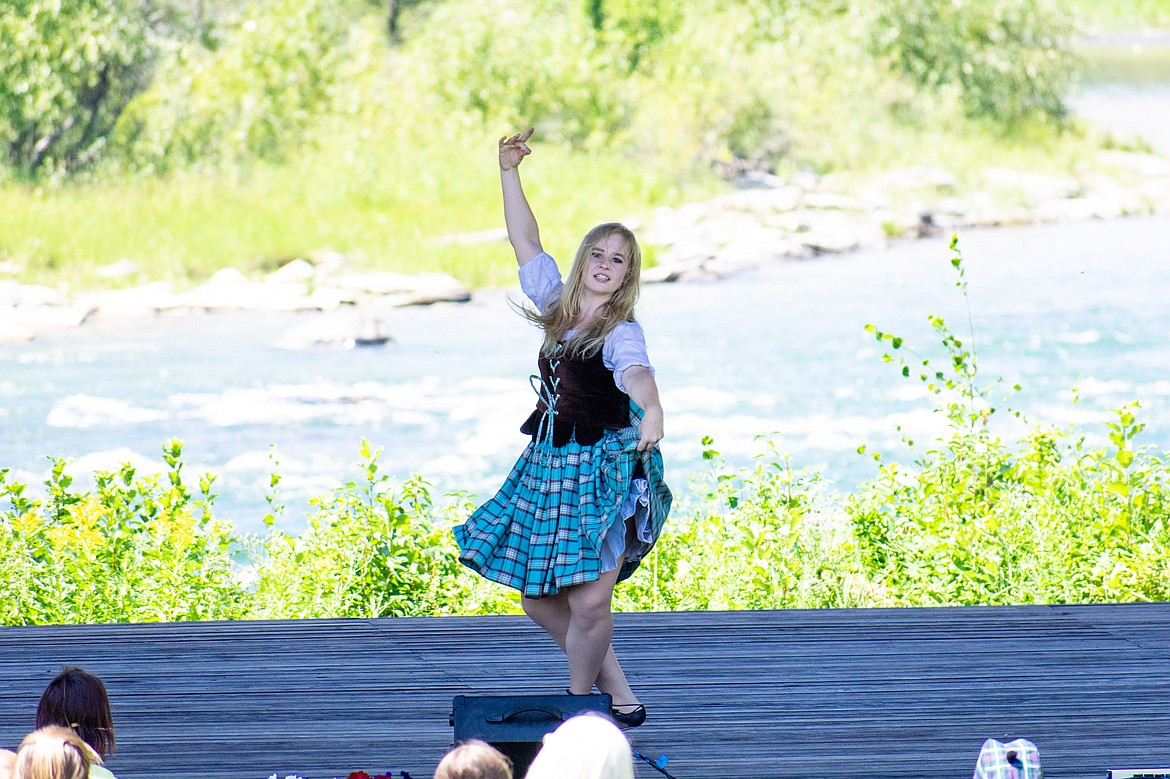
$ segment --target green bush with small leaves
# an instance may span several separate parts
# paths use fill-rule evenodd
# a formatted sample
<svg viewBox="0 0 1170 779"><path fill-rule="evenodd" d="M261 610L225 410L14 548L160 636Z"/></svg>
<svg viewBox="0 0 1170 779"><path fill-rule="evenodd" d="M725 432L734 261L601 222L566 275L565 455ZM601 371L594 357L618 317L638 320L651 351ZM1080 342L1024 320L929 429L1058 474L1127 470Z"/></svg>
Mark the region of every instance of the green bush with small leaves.
<svg viewBox="0 0 1170 779"><path fill-rule="evenodd" d="M699 502L689 510L675 513L666 532L644 562L641 571L616 591L615 604L621 610L698 610L804 608L863 605L863 584L853 573L853 556L848 530L821 489L818 473L793 468L789 457L779 453L769 441L768 450L753 467L728 472L715 450L708 448L704 455L713 463L710 472L694 483L690 498Z"/></svg>
<svg viewBox="0 0 1170 779"><path fill-rule="evenodd" d="M1076 431L1037 426L1021 441L1009 445L993 434L987 425L997 411L989 399L996 386L980 387L973 326L965 344L941 317L933 314L927 318L939 339L942 355L931 359L916 352L901 338L868 325L866 329L888 348L882 358L898 367L903 377L921 382L939 400L936 410L947 418L947 434L920 454L913 466L885 462L880 474L845 501L863 570L889 601L903 605L1036 603L1164 599L1170 596L1170 506L1165 498L1170 469L1165 452L1136 445L1143 426L1135 417L1136 403L1116 410L1116 421L1106 423L1111 447L1088 448ZM956 235L951 244L958 286L966 300L967 282Z"/></svg>
<svg viewBox="0 0 1170 779"><path fill-rule="evenodd" d="M467 514L466 499L437 510L424 480L414 477L396 490L377 466L378 454L362 443L362 482L350 482L315 500L307 531L295 537L272 526L262 537L238 534L229 523L213 517L213 476L199 477L199 492L193 495L185 485L180 443L174 439L164 446L165 478L139 475L128 464L115 473L96 473L94 489L80 489L67 473L67 462L55 459L43 499L30 499L26 485L11 480L6 469L0 473L0 624L50 624L280 618L369 617L516 612L519 602L459 564L451 531L454 516Z"/></svg>
<svg viewBox="0 0 1170 779"><path fill-rule="evenodd" d="M474 604L476 611L493 612L513 610L517 605L459 563L452 533L452 514L468 511L466 501L458 502L441 511L434 505L428 484L416 475L395 490L388 476L380 472L376 453L363 441L361 456L362 481L347 483L330 493L314 499L307 529L296 537L274 529L264 538L251 540L251 557L256 561L254 615L266 618L422 616L457 612Z"/></svg>
<svg viewBox="0 0 1170 779"><path fill-rule="evenodd" d="M0 498L9 504L0 514L0 624L86 623L234 619L247 616L248 595L239 588L233 552L237 541L229 524L212 516L211 477L200 478L200 493L192 496L182 477L181 444L174 439L165 445L166 479L140 475L128 464L115 473L97 473L93 490L78 488L66 471L64 460L54 459L43 501L26 498L26 486L10 479L7 470L0 470Z"/></svg>
<svg viewBox="0 0 1170 779"><path fill-rule="evenodd" d="M1133 449L1085 449L1083 439L1062 431L1037 429L1014 449L981 430L954 432L945 443L926 452L913 469L894 463L883 465L881 475L849 498L847 509L863 567L876 590L894 605L1002 604L1167 600L1170 596L1170 511L1166 498L1168 466L1164 453L1140 448L1127 466L1121 463ZM1123 408L1115 425L1121 428L1133 413Z"/></svg>

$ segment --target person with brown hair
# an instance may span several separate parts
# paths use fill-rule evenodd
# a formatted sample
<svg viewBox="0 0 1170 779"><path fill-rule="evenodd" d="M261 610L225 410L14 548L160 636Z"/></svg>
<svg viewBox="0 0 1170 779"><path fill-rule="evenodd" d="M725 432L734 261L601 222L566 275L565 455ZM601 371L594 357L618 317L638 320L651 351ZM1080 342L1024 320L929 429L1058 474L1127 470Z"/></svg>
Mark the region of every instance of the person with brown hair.
<svg viewBox="0 0 1170 779"><path fill-rule="evenodd" d="M478 739L470 739L457 745L447 753L436 769L433 779L513 779L513 765L509 758L488 744Z"/></svg>
<svg viewBox="0 0 1170 779"><path fill-rule="evenodd" d="M534 410L520 430L532 438L497 494L454 530L461 562L489 579L520 590L524 612L546 631L568 657L569 694L587 695L596 687L613 698L613 718L626 728L640 725L647 717L612 649L613 622L611 606L615 585L630 576L660 535L671 503L658 444L663 437L663 411L643 332L633 314L640 287L641 252L633 232L615 221L593 227L581 242L566 278L541 243L537 223L520 184L519 165L531 151L527 143L534 130L499 139L498 148L506 229L519 267L520 287L536 308L523 313L544 332L533 386L539 396Z"/></svg>
<svg viewBox="0 0 1170 779"><path fill-rule="evenodd" d="M39 729L25 737L18 750L12 775L14 779L88 779L92 765L101 762L96 752L73 731L65 727L51 725Z"/></svg>
<svg viewBox="0 0 1170 779"><path fill-rule="evenodd" d="M100 758L91 765L89 776L95 779L114 779L113 775L101 764L115 749L115 735L109 699L105 686L100 678L77 667L66 666L46 687L38 704L36 715L36 727L40 729L52 725L68 728L75 732Z"/></svg>

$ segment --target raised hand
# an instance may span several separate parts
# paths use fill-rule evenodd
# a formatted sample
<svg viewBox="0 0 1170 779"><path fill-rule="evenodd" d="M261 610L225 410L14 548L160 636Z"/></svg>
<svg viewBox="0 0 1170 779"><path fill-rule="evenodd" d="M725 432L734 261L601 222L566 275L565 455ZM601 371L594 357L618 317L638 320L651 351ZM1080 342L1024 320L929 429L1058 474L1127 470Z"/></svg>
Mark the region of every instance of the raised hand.
<svg viewBox="0 0 1170 779"><path fill-rule="evenodd" d="M499 142L499 162L501 170L505 171L517 168L524 157L532 152L526 143L533 133L535 129L530 127L525 133L517 133L509 137L500 137Z"/></svg>

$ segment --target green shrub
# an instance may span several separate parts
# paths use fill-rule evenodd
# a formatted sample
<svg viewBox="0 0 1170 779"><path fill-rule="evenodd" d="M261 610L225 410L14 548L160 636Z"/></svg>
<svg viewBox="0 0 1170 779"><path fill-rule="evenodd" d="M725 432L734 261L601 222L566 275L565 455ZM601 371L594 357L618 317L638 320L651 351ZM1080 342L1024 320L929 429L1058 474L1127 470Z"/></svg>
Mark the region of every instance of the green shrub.
<svg viewBox="0 0 1170 779"><path fill-rule="evenodd" d="M1117 421L1108 423L1110 448L1089 449L1071 432L1038 427L1015 446L1006 445L987 428L997 410L989 402L991 388L979 387L973 328L966 344L955 335L940 316L930 314L929 321L940 340L942 355L936 359L917 354L899 337L868 326L867 330L889 348L883 358L899 367L903 377L922 382L939 401L937 410L947 417L947 433L923 452L913 468L894 463L882 465L880 477L862 486L846 503L864 570L894 602L902 605L1035 603L1164 599L1170 591L1170 516L1166 496L1167 464L1164 453L1134 447L1141 428L1129 406L1116 411ZM951 244L959 288L966 300L967 284L956 235Z"/></svg>
<svg viewBox="0 0 1170 779"><path fill-rule="evenodd" d="M661 539L634 577L615 591L615 607L621 610L668 610L805 608L874 605L863 578L858 576L847 523L825 493L816 472L792 468L790 458L779 453L771 441L755 466L727 472L716 451L708 449L704 456L713 461L710 473L693 485L690 497L698 501L691 507L676 511Z"/></svg>
<svg viewBox="0 0 1170 779"><path fill-rule="evenodd" d="M203 476L194 496L183 483L180 442L171 440L164 448L165 478L138 475L128 464L115 473L96 473L94 490L79 489L67 473L65 461L55 460L43 500L28 499L26 485L9 480L8 470L0 470L0 500L8 505L0 514L0 624L51 624L273 618L369 617L518 612L518 600L459 565L450 526L469 511L465 497L440 510L433 503L427 483L415 476L396 490L377 467L378 454L362 443L362 484L350 482L314 500L308 528L298 537L273 528L263 537L237 535L229 523L213 518L213 477ZM273 518L283 510L276 504Z"/></svg>
<svg viewBox="0 0 1170 779"><path fill-rule="evenodd" d="M255 567L255 617L274 618L422 616L455 613L470 606L477 611L490 612L514 609L503 592L489 590L471 571L460 564L451 530L450 510L437 512L427 483L416 475L395 491L386 475L379 472L378 453L362 442L362 483L350 482L324 496L313 499L308 529L296 538L275 530L251 543Z"/></svg>
<svg viewBox="0 0 1170 779"><path fill-rule="evenodd" d="M1012 449L978 429L953 430L921 455L914 466L885 463L879 476L844 498L827 492L816 473L793 468L789 459L771 447L753 466L729 472L711 450L712 467L677 508L662 538L634 577L616 590L618 610L797 608L1096 602L1170 599L1170 473L1165 454L1134 446L1141 426L1126 407L1110 425L1112 447L1089 448L1069 432L1036 429ZM195 496L183 486L180 445L171 441L164 450L165 478L138 476L130 467L97 476L94 490L79 490L57 460L41 501L25 497L27 489L0 470L0 496L9 506L0 513L0 625L211 619L376 617L519 612L516 594L482 579L459 564L449 528L473 508L464 495L442 510L434 505L426 482L415 476L396 489L378 469L376 453L363 446L362 477L314 500L308 528L297 537L273 528L264 536L240 537L213 515L212 477L204 476Z"/></svg>
<svg viewBox="0 0 1170 779"><path fill-rule="evenodd" d="M1085 449L1082 438L1071 441L1060 431L1036 429L1014 451L984 431L952 431L948 439L925 453L914 470L893 463L883 466L881 476L858 491L846 504L860 551L872 581L898 605L1002 604L1166 600L1170 595L1170 509L1166 496L1167 463L1164 455L1145 449ZM1121 420L1132 418L1130 410L1118 410Z"/></svg>
<svg viewBox="0 0 1170 779"><path fill-rule="evenodd" d="M7 624L85 623L233 619L246 616L247 595L238 588L232 556L236 546L231 525L211 515L211 477L201 478L199 496L191 496L181 478L181 443L172 440L163 449L168 469L165 483L155 476L140 476L128 464L115 473L97 473L94 491L77 490L62 460L54 460L45 500L27 499L25 486L9 480L7 470L0 470L0 494L10 505L0 516L0 622Z"/></svg>

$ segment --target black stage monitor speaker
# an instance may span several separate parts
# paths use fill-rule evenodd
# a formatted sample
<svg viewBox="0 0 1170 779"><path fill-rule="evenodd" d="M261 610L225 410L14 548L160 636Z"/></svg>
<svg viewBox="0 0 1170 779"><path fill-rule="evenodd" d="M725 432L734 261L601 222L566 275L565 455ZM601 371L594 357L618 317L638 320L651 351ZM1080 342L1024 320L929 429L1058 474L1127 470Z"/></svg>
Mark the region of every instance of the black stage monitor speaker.
<svg viewBox="0 0 1170 779"><path fill-rule="evenodd" d="M455 696L450 721L454 728L454 742L478 739L487 742L510 758L514 765L516 777L523 777L539 749L544 735L554 730L564 721L583 712L596 712L609 716L613 700L609 694L591 695Z"/></svg>

